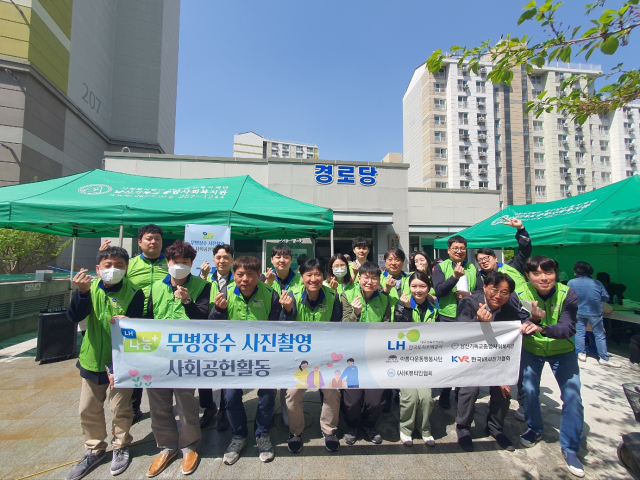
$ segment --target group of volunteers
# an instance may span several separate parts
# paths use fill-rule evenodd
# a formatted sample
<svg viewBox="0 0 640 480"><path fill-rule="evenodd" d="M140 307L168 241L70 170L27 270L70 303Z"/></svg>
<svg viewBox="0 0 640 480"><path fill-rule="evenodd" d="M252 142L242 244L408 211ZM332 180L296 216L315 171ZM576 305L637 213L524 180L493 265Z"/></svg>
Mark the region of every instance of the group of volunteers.
<svg viewBox="0 0 640 480"><path fill-rule="evenodd" d="M577 455L582 440L583 414L579 369L574 343L579 299L573 290L558 281L558 264L551 258L531 255L531 240L519 219L504 219L504 224L515 227L519 250L509 263L499 263L494 250L482 248L474 255L479 269L467 258L467 241L458 235L448 239L448 258L433 264L425 252L414 252L409 259L410 273L404 272L405 252L393 247L384 254L385 270L367 260L372 245L362 236L353 241L354 260L338 252L325 265L317 259L306 259L295 272L291 267L293 256L287 244L277 244L270 252L272 268L265 270L258 259L249 255L235 258L231 245L217 245L213 251L213 266L203 262L200 277L190 274L197 251L188 243L178 239L162 252L163 229L153 224L140 228L137 239L142 253L130 260L128 251L105 242L98 251L94 277L84 268L72 278L76 288L67 311L72 322L88 321L78 362L82 382L79 407L86 454L67 476L67 480L81 479L105 458L107 431L103 404L108 396L113 419L111 475L118 475L130 465L131 425L140 418L141 389L113 388L110 324L121 318L362 322L475 322L520 320L523 343L516 417L529 426L519 439L524 447L534 447L544 432L539 400L541 372L548 362L561 390L560 446L568 468L577 477L585 474ZM209 389L170 388L148 388L151 428L160 452L148 468L147 477L156 477L181 451L183 475L196 471L202 429L217 421L218 430L231 429L231 441L223 456L224 464L234 465L246 445L249 433L242 388L221 390L219 407ZM383 443L375 425L383 412L389 410L396 391L358 388L357 370L351 358L341 377L329 383L343 388L320 388L321 404L320 425L327 451L334 452L341 448L337 432L341 412L346 427L341 440L348 445L356 443L360 428L374 445ZM435 446L429 419L435 404L430 387L399 390L399 430L401 442L410 447L416 430L425 445ZM302 401L308 378L313 373L303 361L296 376L298 388L280 390L279 400L284 422L289 430L288 449L295 454L303 448L304 415ZM274 448L269 433L276 406L276 389L259 389L253 429L261 462L274 459ZM491 386L486 431L503 450L515 450L503 429L511 398L510 385ZM457 400L456 429L460 448L473 452L472 427L480 387L463 387L455 390ZM438 403L442 409L451 409L450 389L440 389ZM174 415L174 401L180 425Z"/></svg>

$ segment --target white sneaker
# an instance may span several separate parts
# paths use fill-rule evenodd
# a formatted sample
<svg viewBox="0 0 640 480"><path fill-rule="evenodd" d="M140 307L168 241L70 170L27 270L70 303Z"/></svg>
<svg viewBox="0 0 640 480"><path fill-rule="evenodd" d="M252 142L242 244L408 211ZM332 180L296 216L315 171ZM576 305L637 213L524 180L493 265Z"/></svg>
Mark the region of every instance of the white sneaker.
<svg viewBox="0 0 640 480"><path fill-rule="evenodd" d="M602 366L613 368L621 368L621 365L616 363L611 360L605 360L602 358L600 358L599 361L599 365Z"/></svg>
<svg viewBox="0 0 640 480"><path fill-rule="evenodd" d="M412 446L413 444L412 436L408 436L400 432L400 438L403 444L407 446Z"/></svg>
<svg viewBox="0 0 640 480"><path fill-rule="evenodd" d="M515 413L515 418L519 421L524 422L525 420L525 418L524 411L522 406L519 406Z"/></svg>
<svg viewBox="0 0 640 480"><path fill-rule="evenodd" d="M587 357L586 353L578 353L578 360L582 362L586 362L587 361Z"/></svg>
<svg viewBox="0 0 640 480"><path fill-rule="evenodd" d="M640 364L636 363L629 362L629 368L634 371L640 372Z"/></svg>
<svg viewBox="0 0 640 480"><path fill-rule="evenodd" d="M422 437L425 444L430 447L434 447L435 445L435 440L432 436L424 437L424 436Z"/></svg>
<svg viewBox="0 0 640 480"><path fill-rule="evenodd" d="M289 427L288 411L287 411L286 407L282 407L281 409L282 415L282 419L285 427Z"/></svg>

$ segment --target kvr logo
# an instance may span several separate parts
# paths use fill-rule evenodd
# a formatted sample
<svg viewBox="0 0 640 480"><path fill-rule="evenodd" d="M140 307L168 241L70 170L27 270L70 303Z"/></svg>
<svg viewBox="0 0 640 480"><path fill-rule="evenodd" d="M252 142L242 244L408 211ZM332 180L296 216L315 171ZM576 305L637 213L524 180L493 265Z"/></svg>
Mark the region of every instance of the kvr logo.
<svg viewBox="0 0 640 480"><path fill-rule="evenodd" d="M469 361L469 357L467 356L452 356L452 363L470 363Z"/></svg>
<svg viewBox="0 0 640 480"><path fill-rule="evenodd" d="M416 329L411 329L406 334L401 332L397 334L399 339L405 338L413 343L417 342L420 338L420 332ZM388 350L405 350L406 342L404 341L395 341L395 348L392 344L392 341L388 341Z"/></svg>

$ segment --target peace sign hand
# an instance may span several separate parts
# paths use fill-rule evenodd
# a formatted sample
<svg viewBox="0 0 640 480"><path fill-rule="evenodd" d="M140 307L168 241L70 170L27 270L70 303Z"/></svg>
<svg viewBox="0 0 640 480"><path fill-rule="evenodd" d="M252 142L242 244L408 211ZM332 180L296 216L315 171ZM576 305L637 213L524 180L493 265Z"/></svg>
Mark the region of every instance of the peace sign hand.
<svg viewBox="0 0 640 480"><path fill-rule="evenodd" d="M501 218L504 220L500 223L504 225L510 226L519 230L524 228L522 223L519 219L515 218L509 218L505 216Z"/></svg>

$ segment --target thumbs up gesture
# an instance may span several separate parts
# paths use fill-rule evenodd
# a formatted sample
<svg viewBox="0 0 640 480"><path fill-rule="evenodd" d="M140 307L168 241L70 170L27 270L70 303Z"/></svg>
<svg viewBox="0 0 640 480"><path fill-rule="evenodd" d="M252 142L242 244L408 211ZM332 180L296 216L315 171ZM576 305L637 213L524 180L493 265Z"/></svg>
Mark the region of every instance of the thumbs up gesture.
<svg viewBox="0 0 640 480"><path fill-rule="evenodd" d="M491 312L486 309L486 304L479 303L480 307L477 312L477 315L478 321L483 322L488 322L492 320L492 316Z"/></svg>
<svg viewBox="0 0 640 480"><path fill-rule="evenodd" d="M281 293L280 299L280 303L287 314L291 313L292 309L293 301L293 297L289 296L287 291L285 290Z"/></svg>

